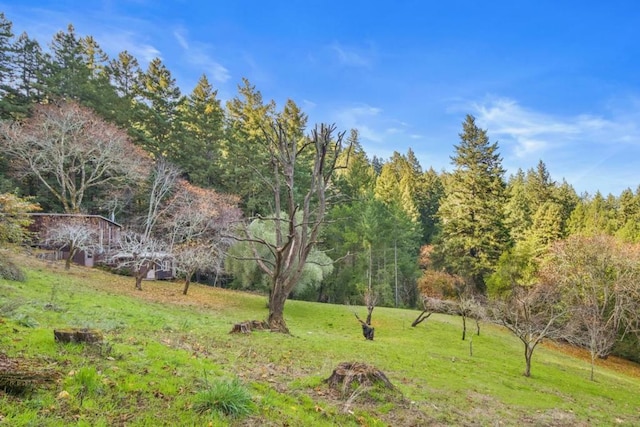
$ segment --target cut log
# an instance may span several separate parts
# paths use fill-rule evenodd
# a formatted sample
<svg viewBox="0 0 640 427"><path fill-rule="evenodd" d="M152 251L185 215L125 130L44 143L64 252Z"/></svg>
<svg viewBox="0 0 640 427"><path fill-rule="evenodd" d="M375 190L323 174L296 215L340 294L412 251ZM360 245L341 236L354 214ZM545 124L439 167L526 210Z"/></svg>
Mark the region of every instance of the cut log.
<svg viewBox="0 0 640 427"><path fill-rule="evenodd" d="M99 343L103 341L103 336L101 331L95 329L81 328L69 328L67 329L60 329L54 330L55 341L63 343Z"/></svg>

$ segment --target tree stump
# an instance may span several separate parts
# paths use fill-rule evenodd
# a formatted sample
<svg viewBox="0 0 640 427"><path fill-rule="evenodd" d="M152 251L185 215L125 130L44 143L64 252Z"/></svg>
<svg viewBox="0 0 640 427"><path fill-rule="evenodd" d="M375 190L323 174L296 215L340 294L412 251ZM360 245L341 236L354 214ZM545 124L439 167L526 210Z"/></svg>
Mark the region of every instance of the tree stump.
<svg viewBox="0 0 640 427"><path fill-rule="evenodd" d="M374 336L375 328L374 328L368 323L360 319L356 312L354 314L355 316L360 323L361 323L363 336L364 336L366 340L374 340ZM370 322L370 317L368 317L368 321Z"/></svg>
<svg viewBox="0 0 640 427"><path fill-rule="evenodd" d="M250 333L254 330L265 330L270 329L267 322L255 320L251 320L243 322L234 324L230 332L228 333L244 333L242 334Z"/></svg>
<svg viewBox="0 0 640 427"><path fill-rule="evenodd" d="M62 329L54 330L55 341L63 343L98 343L103 341L103 336L101 331L95 329L81 328L69 328L67 329Z"/></svg>
<svg viewBox="0 0 640 427"><path fill-rule="evenodd" d="M373 366L357 362L342 362L333 371L330 377L323 381L331 387L335 389L346 390L354 383L365 386L381 385L389 389L396 389L383 372Z"/></svg>

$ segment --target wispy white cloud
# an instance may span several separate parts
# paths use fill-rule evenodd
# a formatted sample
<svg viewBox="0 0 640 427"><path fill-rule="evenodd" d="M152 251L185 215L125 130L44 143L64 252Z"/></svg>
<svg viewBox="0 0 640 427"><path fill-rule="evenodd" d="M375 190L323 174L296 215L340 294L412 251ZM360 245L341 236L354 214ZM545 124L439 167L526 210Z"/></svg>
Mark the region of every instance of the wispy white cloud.
<svg viewBox="0 0 640 427"><path fill-rule="evenodd" d="M417 134L409 123L389 117L382 108L365 104L358 104L339 109L335 114L335 121L341 129L357 129L362 143L368 155L384 159L391 157L394 151L404 152L408 146L407 142L422 139L421 135Z"/></svg>
<svg viewBox="0 0 640 427"><path fill-rule="evenodd" d="M215 81L223 83L230 79L230 74L228 69L214 59L210 53L211 46L207 44L199 42L190 42L187 30L183 28L176 28L173 33L176 40L183 50L183 55L186 61L190 64L205 70L208 75Z"/></svg>
<svg viewBox="0 0 640 427"><path fill-rule="evenodd" d="M139 60L142 67L144 67L155 58L162 59L162 55L159 49L152 45L147 43L136 33L123 31L119 31L111 34L107 33L103 33L99 35L99 42L102 48L108 52L112 52L111 56L115 57L116 52L127 51Z"/></svg>
<svg viewBox="0 0 640 427"><path fill-rule="evenodd" d="M328 46L328 47L340 64L351 67L369 67L372 62L372 54L371 50L365 50L350 46L346 46L336 42L335 42Z"/></svg>
<svg viewBox="0 0 640 427"><path fill-rule="evenodd" d="M552 149L572 149L577 145L594 144L603 145L625 143L640 144L640 138L636 118L632 120L628 117L613 116L606 117L588 114L583 114L572 116L560 116L539 112L522 106L514 100L506 98L497 98L482 102L471 103L471 108L481 126L488 129L491 136L511 144L511 148L516 156L522 158L541 154Z"/></svg>
<svg viewBox="0 0 640 427"><path fill-rule="evenodd" d="M384 131L379 131L372 126L382 111L380 108L374 107L364 104L342 109L337 113L337 120L344 128L353 128L358 129L361 138L378 143L384 141Z"/></svg>
<svg viewBox="0 0 640 427"><path fill-rule="evenodd" d="M640 103L617 100L624 105L616 109L611 107L596 114L590 113L567 115L545 113L523 106L515 100L506 98L492 98L482 102L466 103L466 110L471 111L480 127L487 129L490 139L498 141L508 170L514 173L517 168L527 169L534 166L540 158L549 166L553 176L567 179L579 192L599 190L616 193L626 186L635 187L638 176L629 176L629 169L633 163L640 153Z"/></svg>

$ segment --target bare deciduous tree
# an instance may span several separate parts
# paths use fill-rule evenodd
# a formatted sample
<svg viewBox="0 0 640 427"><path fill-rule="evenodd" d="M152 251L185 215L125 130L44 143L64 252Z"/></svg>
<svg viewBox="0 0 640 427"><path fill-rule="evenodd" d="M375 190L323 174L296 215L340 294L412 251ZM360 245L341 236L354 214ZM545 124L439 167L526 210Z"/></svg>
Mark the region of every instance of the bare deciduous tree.
<svg viewBox="0 0 640 427"><path fill-rule="evenodd" d="M33 175L62 205L65 212L76 213L80 211L87 190L98 187L117 186L127 181L138 180L144 173L145 160L149 157L145 153L129 141L126 132L106 122L90 110L72 102L63 102L59 104L36 105L33 110L33 115L23 122L4 122L0 124L0 143L4 152L13 159L14 172L20 176Z"/></svg>
<svg viewBox="0 0 640 427"><path fill-rule="evenodd" d="M156 160L151 176L149 190L147 214L143 221L142 229L143 229L142 235L147 238L150 238L155 226L162 215L171 205L171 203L164 203L174 189L178 180L180 173L179 168L162 158Z"/></svg>
<svg viewBox="0 0 640 427"><path fill-rule="evenodd" d="M564 336L564 322L568 312L567 307L563 304L561 292L555 286L538 284L534 286L516 286L503 298L496 299L492 304L491 309L492 318L503 325L517 337L524 345L525 368L524 376L529 377L531 373L531 367L532 357L537 345L547 338L553 339Z"/></svg>
<svg viewBox="0 0 640 427"><path fill-rule="evenodd" d="M273 197L273 216L261 219L274 223L276 235L275 243L251 235L249 229L245 227L245 235L242 239L251 243L255 260L260 268L271 280L268 323L273 330L289 333L284 317L284 308L286 300L303 273L305 263L313 247L317 244L320 230L328 206L327 193L334 171L338 166L337 160L345 148L343 144L344 132L334 135L336 126L318 125L307 138L300 139L297 132L290 129L290 125L275 118L270 128L263 131L263 143L268 151L272 175L263 181L271 190ZM303 157L309 153L311 169L304 189L298 179L299 174L295 168L305 165L297 159ZM260 256L258 246L266 247L271 255L267 258Z"/></svg>
<svg viewBox="0 0 640 427"><path fill-rule="evenodd" d="M57 247L58 249L68 251L68 254L65 260L65 269L69 271L72 260L78 252L83 251L92 254L98 247L98 235L94 228L89 225L84 219L79 218L65 221L59 221L47 229L45 240L47 246Z"/></svg>
<svg viewBox="0 0 640 427"><path fill-rule="evenodd" d="M443 302L441 299L423 295L422 297L423 309L416 319L412 322L411 326L414 327L425 321L434 313L444 312Z"/></svg>
<svg viewBox="0 0 640 427"><path fill-rule="evenodd" d="M571 312L565 338L590 350L591 359L591 377L593 381L596 358L604 358L609 355L616 341L637 327L640 317L640 252L637 245L624 244L609 236L600 235L591 237L573 236L565 241L556 243L552 248L551 257L542 272L544 279L561 287L565 301Z"/></svg>
<svg viewBox="0 0 640 427"><path fill-rule="evenodd" d="M111 255L111 260L119 269L129 269L134 277L136 290L142 290L142 281L146 276L149 270L153 268L156 264L161 263L170 256L167 252L163 243L151 237L146 237L138 233L128 231L121 234L119 245L119 250Z"/></svg>
<svg viewBox="0 0 640 427"><path fill-rule="evenodd" d="M172 200L160 223L160 228L169 236L171 251L175 258L178 270L185 276L185 282L183 294L187 294L191 278L196 271L218 273L222 270L224 257L228 248L232 243L232 228L236 226L241 216L237 197L221 194L209 189L203 189L192 185L184 181L179 181Z"/></svg>

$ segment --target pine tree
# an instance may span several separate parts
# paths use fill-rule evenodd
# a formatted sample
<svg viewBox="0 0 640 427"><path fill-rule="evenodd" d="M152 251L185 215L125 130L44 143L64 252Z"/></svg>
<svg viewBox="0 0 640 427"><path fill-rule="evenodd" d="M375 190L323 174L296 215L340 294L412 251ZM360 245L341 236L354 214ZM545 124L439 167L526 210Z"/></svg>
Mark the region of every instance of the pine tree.
<svg viewBox="0 0 640 427"><path fill-rule="evenodd" d="M183 169L187 175L190 182L199 186L221 188L222 184L220 179L223 166L220 161L221 155L221 147L224 136L224 113L217 95L217 91L213 89L206 76L203 74L191 93L180 106L179 110L184 135L179 139L180 149L175 163Z"/></svg>
<svg viewBox="0 0 640 427"><path fill-rule="evenodd" d="M443 182L440 175L432 168L422 174L420 178L416 196L418 207L420 214L421 222L423 233L423 243L427 244L431 243L440 230L440 222L437 213L445 191Z"/></svg>
<svg viewBox="0 0 640 427"><path fill-rule="evenodd" d="M526 185L524 173L520 168L515 175L510 178L506 188L506 192L508 200L505 206L505 223L509 231L511 238L514 242L522 241L525 237L532 224L532 207L530 200L527 196Z"/></svg>
<svg viewBox="0 0 640 427"><path fill-rule="evenodd" d="M18 38L14 44L12 61L13 71L12 75L15 81L16 93L16 103L21 107L21 111L24 115L31 104L39 102L43 97L43 85L40 80L43 74L44 60L44 56L41 47L37 41L30 38L26 33L22 33Z"/></svg>
<svg viewBox="0 0 640 427"><path fill-rule="evenodd" d="M406 156L395 152L390 160L383 164L380 174L376 182L375 191L375 196L390 206L396 202L405 212L416 224L419 220L419 214L417 202L417 189L422 172L413 152L410 148Z"/></svg>
<svg viewBox="0 0 640 427"><path fill-rule="evenodd" d="M12 118L15 110L15 88L12 84L13 80L13 68L11 64L13 55L13 39L14 35L12 29L12 23L6 19L4 13L0 12L0 119L5 119Z"/></svg>
<svg viewBox="0 0 640 427"><path fill-rule="evenodd" d="M269 168L269 154L264 148L263 140L272 120L275 116L275 103L271 101L265 105L261 93L247 79L243 79L243 84L238 87L238 95L226 103L227 119L227 133L221 153L223 161L226 165L223 178L223 192L232 192L240 196L243 210L248 215L260 214L265 215L272 211L271 192L265 190L264 185L257 176L270 176L271 172Z"/></svg>
<svg viewBox="0 0 640 427"><path fill-rule="evenodd" d="M141 75L141 90L142 98L148 103L147 108L140 108L140 119L134 124L140 144L148 151L157 157L163 157L172 162L178 157L180 149L177 143L181 130L178 115L179 105L182 101L181 92L169 70L162 62L160 58L154 58L149 64L147 70Z"/></svg>
<svg viewBox="0 0 640 427"><path fill-rule="evenodd" d="M463 131L460 135L460 144L454 147L456 154L451 158L455 169L445 182L445 195L438 212L442 225L442 232L439 243L436 247L436 260L451 273L462 276L480 291L485 292L484 277L493 270L502 252L508 247L509 241L504 222L503 208L505 200L505 184L503 178L505 172L502 166L497 143L489 143L486 131L477 127L473 116L468 115L463 125Z"/></svg>

